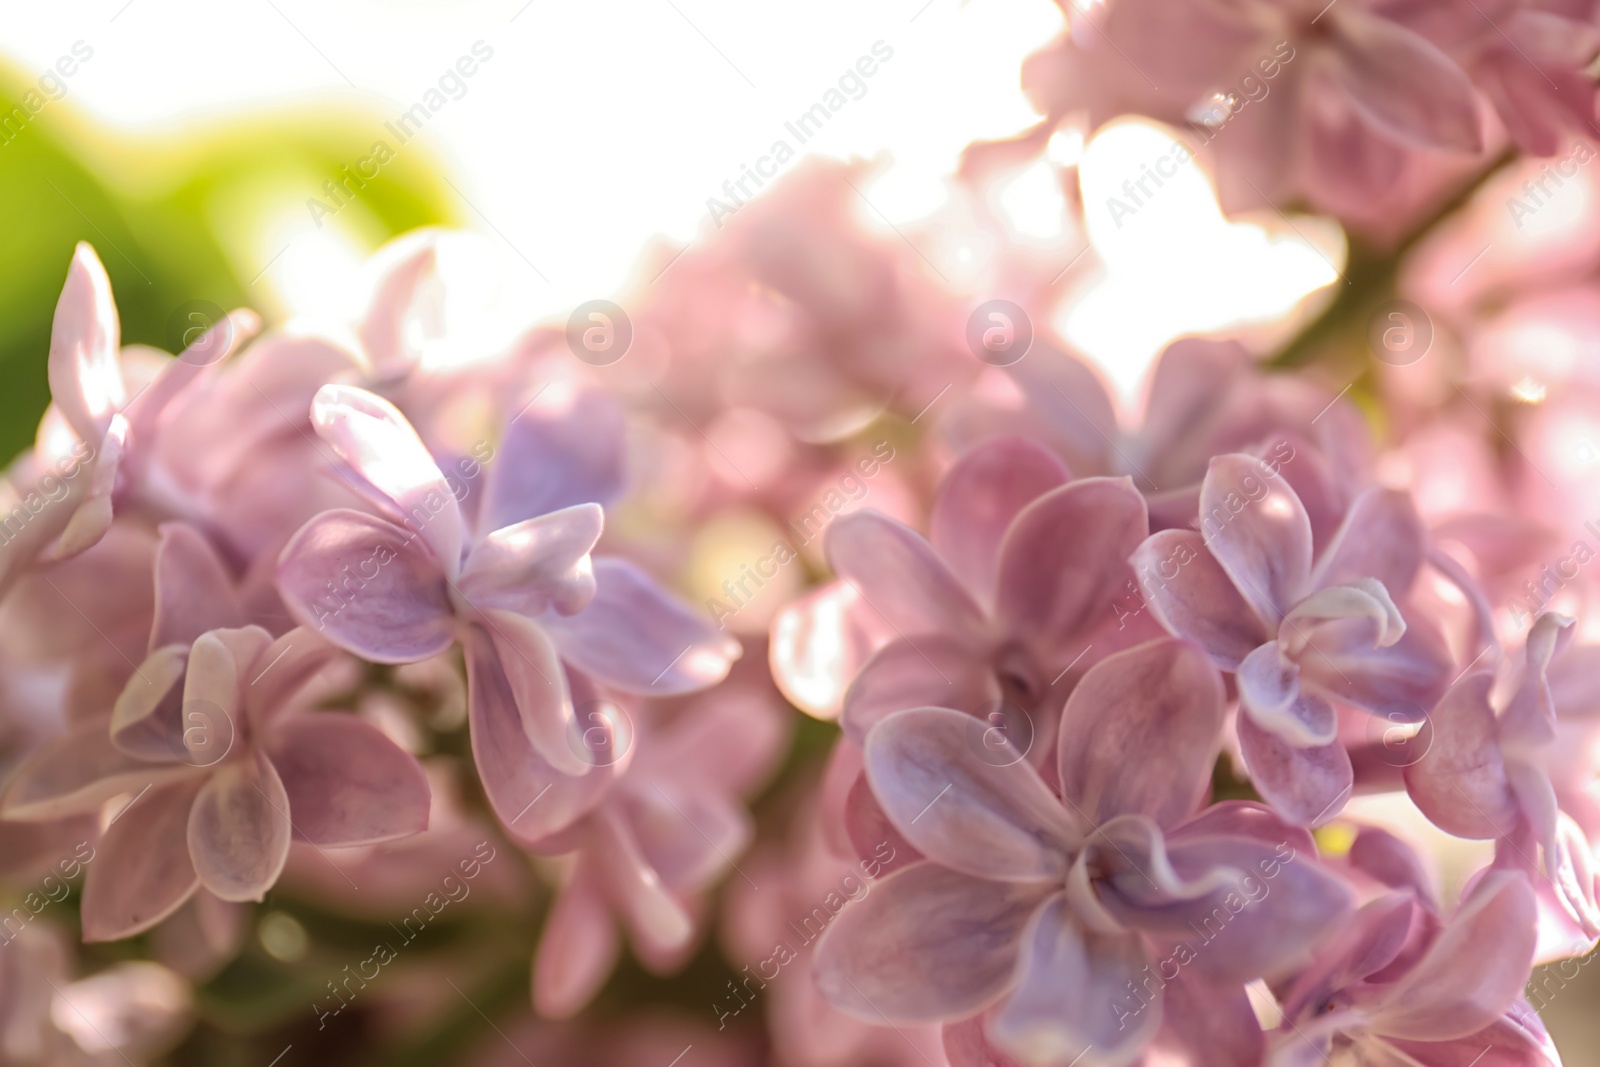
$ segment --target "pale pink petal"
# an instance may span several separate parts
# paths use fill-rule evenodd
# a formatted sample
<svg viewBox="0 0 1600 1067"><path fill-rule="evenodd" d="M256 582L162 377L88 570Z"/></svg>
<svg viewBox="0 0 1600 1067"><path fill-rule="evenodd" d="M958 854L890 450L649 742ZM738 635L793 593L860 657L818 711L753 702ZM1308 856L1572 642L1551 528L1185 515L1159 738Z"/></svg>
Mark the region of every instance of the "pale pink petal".
<svg viewBox="0 0 1600 1067"><path fill-rule="evenodd" d="M1298 663L1286 657L1277 642L1269 642L1252 651L1239 665L1236 675L1240 703L1258 722L1269 723L1288 716L1289 710L1300 696ZM1320 743L1325 743L1332 738L1322 738Z"/></svg>
<svg viewBox="0 0 1600 1067"><path fill-rule="evenodd" d="M1117 815L1142 814L1169 826L1193 813L1209 792L1213 767L1220 748L1226 702L1222 678L1203 650L1190 642L1164 638L1112 655L1089 670L1067 700L1058 739L1058 769L1063 792L1085 819L1097 824Z"/></svg>
<svg viewBox="0 0 1600 1067"><path fill-rule="evenodd" d="M641 855L669 889L685 893L701 890L725 873L749 845L754 836L754 825L747 811L739 803L693 782L679 783L652 781L644 789L623 798L621 802L636 835Z"/></svg>
<svg viewBox="0 0 1600 1067"><path fill-rule="evenodd" d="M1212 458L1202 486L1198 527L1210 550L1242 596L1262 620L1273 625L1305 594L1311 568L1312 540L1309 519L1298 496L1284 479L1270 472L1259 459L1239 453Z"/></svg>
<svg viewBox="0 0 1600 1067"><path fill-rule="evenodd" d="M188 757L183 740L183 685L189 654L187 646L156 648L139 666L118 696L113 708L110 729L111 742L127 755L154 762L167 762Z"/></svg>
<svg viewBox="0 0 1600 1067"><path fill-rule="evenodd" d="M214 771L195 799L188 822L187 838L193 866L205 888L225 901L261 900L275 883L287 859L292 833L288 798L278 774L267 758L255 753L246 759L226 762Z"/></svg>
<svg viewBox="0 0 1600 1067"><path fill-rule="evenodd" d="M1106 1062L1126 1062L1151 1039L1162 1020L1162 996L1158 985L1146 1002L1128 991L1143 978L1149 963L1141 938L1136 934L1101 934L1082 927L1069 907L1065 893L1058 893L1035 912L1023 937L1017 969L1017 986L996 1012L987 1029L992 1040L1028 1063L1072 1063L1092 1051Z"/></svg>
<svg viewBox="0 0 1600 1067"><path fill-rule="evenodd" d="M1057 488L1024 508L1006 534L1000 550L996 613L1008 634L1035 647L1055 650L1076 640L1093 627L1114 618L1112 605L1134 576L1127 562L1148 534L1148 515L1143 498L1127 478L1088 478Z"/></svg>
<svg viewBox="0 0 1600 1067"><path fill-rule="evenodd" d="M1343 880L1318 862L1314 849L1302 853L1284 840L1270 842L1256 838L1183 833L1164 841L1152 822L1133 815L1106 823L1081 862L1100 870L1100 902L1121 920L1159 941L1188 943L1195 956L1184 965L1214 980L1240 982L1256 977L1279 981L1308 963L1320 939L1341 926L1354 906L1354 896Z"/></svg>
<svg viewBox="0 0 1600 1067"><path fill-rule="evenodd" d="M154 787L116 818L99 842L94 861L87 865L82 902L83 937L88 942L116 940L143 932L174 913L200 885L188 851L187 828L193 802L201 783L196 781Z"/></svg>
<svg viewBox="0 0 1600 1067"><path fill-rule="evenodd" d="M935 861L976 876L1009 881L1061 879L1068 866L1067 843L1075 837L1072 821L1027 761L1000 759L983 746L987 722L950 709L924 708L895 713L882 720L869 735L865 748L866 772L874 793L895 826L918 850Z"/></svg>
<svg viewBox="0 0 1600 1067"><path fill-rule="evenodd" d="M1010 524L1027 504L1070 480L1070 473L1063 462L1053 453L1024 438L1006 437L988 441L968 451L946 474L935 500L929 524L932 545L980 603L992 603L998 572L1000 544Z"/></svg>
<svg viewBox="0 0 1600 1067"><path fill-rule="evenodd" d="M560 385L542 391L517 414L504 433L490 464L477 528L486 532L547 513L589 503L609 506L623 490L626 460L626 421L617 399L597 389L574 390Z"/></svg>
<svg viewBox="0 0 1600 1067"><path fill-rule="evenodd" d="M819 587L780 610L772 622L767 661L775 683L786 698L808 714L825 719L838 717L849 685L873 651L896 637L891 627L864 602L854 586L835 581Z"/></svg>
<svg viewBox="0 0 1600 1067"><path fill-rule="evenodd" d="M1248 720L1257 728L1276 737L1282 743L1305 749L1333 744L1338 735L1338 716L1332 705L1320 695L1304 691L1296 684L1285 700L1268 702L1262 694L1274 683L1261 677L1275 670L1275 665L1262 666L1260 661L1280 652L1275 644L1261 646L1265 651L1253 662L1248 658L1245 664L1253 669L1248 683L1243 680L1246 676L1242 667L1240 676L1241 721Z"/></svg>
<svg viewBox="0 0 1600 1067"><path fill-rule="evenodd" d="M1310 826L1319 825L1337 815L1352 792L1354 776L1350 758L1340 741L1316 747L1299 747L1288 743L1254 723L1248 714L1238 718L1238 736L1247 772L1258 793L1277 811L1294 823Z"/></svg>
<svg viewBox="0 0 1600 1067"><path fill-rule="evenodd" d="M276 715L290 706L291 698L311 682L343 653L306 627L296 627L275 640L258 654L244 681L244 703L250 722L262 728Z"/></svg>
<svg viewBox="0 0 1600 1067"><path fill-rule="evenodd" d="M1171 633L1195 641L1210 654L1214 662L1223 670L1236 670L1247 655L1271 636L1209 551L1200 533L1189 530L1165 530L1151 536L1134 552L1132 560L1145 600L1160 623Z"/></svg>
<svg viewBox="0 0 1600 1067"><path fill-rule="evenodd" d="M407 528L416 532L432 550L446 576L452 580L459 573L464 533L458 502L449 484L414 429L391 403L376 395L354 387L330 384L320 388L312 402L312 422L319 436L367 482L388 497Z"/></svg>
<svg viewBox="0 0 1600 1067"><path fill-rule="evenodd" d="M1394 721L1419 721L1439 702L1454 669L1442 639L1423 618L1407 628L1398 641L1385 647L1373 645L1379 633L1371 620L1348 619L1326 624L1307 632L1313 642L1300 653L1301 684L1339 702L1368 709Z"/></svg>
<svg viewBox="0 0 1600 1067"><path fill-rule="evenodd" d="M400 527L359 512L339 509L322 513L302 527L284 548L278 567L278 588L289 610L301 624L355 655L379 663L414 662L442 652L456 640L446 580L437 560Z"/></svg>
<svg viewBox="0 0 1600 1067"><path fill-rule="evenodd" d="M569 617L546 613L539 621L552 637L563 659L608 684L626 692L664 696L704 689L722 680L743 650L736 639L720 630L663 589L637 565L623 559L607 558L593 562L597 589L594 599L581 611Z"/></svg>
<svg viewBox="0 0 1600 1067"><path fill-rule="evenodd" d="M56 307L48 363L48 375L53 401L82 440L98 446L113 416L125 403L124 385L120 367L120 325L107 274L91 246L81 241L75 250L66 283Z"/></svg>
<svg viewBox="0 0 1600 1067"><path fill-rule="evenodd" d="M906 526L869 509L838 517L829 528L826 540L827 559L841 580L854 589L871 611L904 636L941 632L959 636L980 632L983 622L977 604L926 540Z"/></svg>
<svg viewBox="0 0 1600 1067"><path fill-rule="evenodd" d="M1391 986L1383 991L1380 1002L1369 1007L1369 1026L1375 1032L1398 1038L1439 1041L1467 1036L1495 1022L1520 995L1529 975L1536 939L1534 894L1525 877L1518 872L1492 870L1460 905L1424 956Z"/></svg>
<svg viewBox="0 0 1600 1067"><path fill-rule="evenodd" d="M149 647L151 651L170 645L186 646L207 630L240 627L244 621L232 578L226 566L208 540L194 527L185 523L168 523L161 526L155 564L155 586L156 606Z"/></svg>
<svg viewBox="0 0 1600 1067"><path fill-rule="evenodd" d="M527 736L518 699L497 644L488 632L475 627L469 631L465 645L468 680L468 716L474 760L487 800L504 827L520 841L533 842L567 828L600 802L611 779L609 767L596 767L580 777L562 774L543 758ZM564 672L552 672L550 687L530 686L521 696L542 699L543 707L529 709L536 716L561 717L570 703Z"/></svg>
<svg viewBox="0 0 1600 1067"><path fill-rule="evenodd" d="M588 772L596 760L574 739L581 736L570 696L564 682L565 674L551 641L538 624L512 611L487 611L480 618L481 630L493 643L511 693L524 734L544 761L563 774L580 776Z"/></svg>
<svg viewBox="0 0 1600 1067"><path fill-rule="evenodd" d="M122 462L127 449L128 423L120 413L111 417L104 436L100 440L84 496L54 544L42 555L45 560L62 560L70 558L96 545L110 528L115 511L113 498Z"/></svg>
<svg viewBox="0 0 1600 1067"><path fill-rule="evenodd" d="M1318 587L1350 582L1363 578L1377 579L1393 596L1404 598L1409 591L1426 551L1427 534L1409 493L1375 486L1362 491L1351 504L1335 534L1318 561L1311 584Z"/></svg>
<svg viewBox="0 0 1600 1067"><path fill-rule="evenodd" d="M493 531L471 548L458 585L462 595L479 608L502 608L533 616L551 607L561 614L570 615L584 608L595 596L596 582L589 554L602 533L604 513L598 504L581 504Z"/></svg>
<svg viewBox="0 0 1600 1067"><path fill-rule="evenodd" d="M1155 1049L1174 1052L1191 1067L1234 1067L1238 1064L1259 1064L1264 1050L1264 1035L1245 990L1233 983L1216 981L1189 969L1179 971L1175 980L1167 982L1162 990L1163 1027L1155 1042ZM1169 965L1163 959L1156 967L1157 972Z"/></svg>
<svg viewBox="0 0 1600 1067"><path fill-rule="evenodd" d="M1494 677L1481 671L1456 682L1433 710L1428 730L1431 740L1424 755L1403 770L1408 793L1419 809L1438 827L1463 838L1494 839L1514 831L1520 817L1499 749L1494 712L1488 700Z"/></svg>
<svg viewBox="0 0 1600 1067"><path fill-rule="evenodd" d="M822 992L840 1011L875 1024L935 1022L964 1018L990 1005L1011 987L1021 943L1032 914L1051 892L1047 884L996 883L924 861L875 882L868 896L838 913L814 948L813 975Z"/></svg>
<svg viewBox="0 0 1600 1067"><path fill-rule="evenodd" d="M604 902L592 862L581 855L570 879L558 890L535 953L533 969L533 995L536 1011L547 1019L565 1019L583 1008L601 988L615 964L621 948L616 926Z"/></svg>
<svg viewBox="0 0 1600 1067"><path fill-rule="evenodd" d="M428 295L427 287L436 280L438 232L426 230L407 235L386 246L373 258L381 267L357 333L379 379L403 377L418 365L422 355L409 334L412 324L425 307Z"/></svg>
<svg viewBox="0 0 1600 1067"><path fill-rule="evenodd" d="M105 721L92 721L81 724L42 747L9 777L0 812L7 819L38 821L95 811L106 801L121 793L135 794L149 785L158 786L192 776L196 772L187 765L155 764L129 756L111 744Z"/></svg>
<svg viewBox="0 0 1600 1067"><path fill-rule="evenodd" d="M981 717L1000 710L1001 691L992 666L962 642L936 634L910 639L899 639L878 650L860 670L846 695L840 723L849 738L860 745L879 720L894 712L916 707L945 707Z"/></svg>
<svg viewBox="0 0 1600 1067"><path fill-rule="evenodd" d="M1472 85L1464 72L1434 45L1393 21L1352 6L1330 13L1337 29L1330 38L1342 62L1338 70L1340 84L1362 114L1399 141L1425 147L1476 154L1483 147Z"/></svg>
<svg viewBox="0 0 1600 1067"><path fill-rule="evenodd" d="M684 946L695 933L691 917L649 863L637 837L615 812L602 807L596 814L593 823L599 847L599 859L608 893L626 924L642 957L668 955Z"/></svg>
<svg viewBox="0 0 1600 1067"><path fill-rule="evenodd" d="M428 782L419 763L374 726L349 714L309 713L287 717L275 727L268 752L286 795L295 839L331 847L365 845L404 837L427 830L430 798Z"/></svg>

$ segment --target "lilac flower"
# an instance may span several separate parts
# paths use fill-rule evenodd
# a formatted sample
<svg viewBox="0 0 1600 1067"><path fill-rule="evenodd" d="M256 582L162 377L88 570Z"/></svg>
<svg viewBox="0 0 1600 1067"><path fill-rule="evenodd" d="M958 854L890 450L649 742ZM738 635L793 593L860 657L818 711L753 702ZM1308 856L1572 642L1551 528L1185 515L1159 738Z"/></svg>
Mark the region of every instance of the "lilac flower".
<svg viewBox="0 0 1600 1067"><path fill-rule="evenodd" d="M191 358L174 359L149 349L121 349L120 323L106 272L89 244L78 244L55 314L48 368L53 403L41 423L37 453L44 459L57 461L72 453L87 469L64 481L68 489L49 506L0 551L0 592L35 558L62 559L83 551L103 538L115 512L131 505L166 516L188 517L188 502L170 497L163 480L148 471L164 412L173 399L260 326L253 313L235 312L196 341Z"/></svg>
<svg viewBox="0 0 1600 1067"><path fill-rule="evenodd" d="M1284 1023L1269 1036L1268 1067L1307 1067L1332 1062L1501 1067L1559 1067L1560 1059L1533 1010L1521 998L1535 947L1535 902L1526 878L1516 871L1492 870L1473 887L1451 916L1441 921L1430 901L1407 887L1375 898L1349 919L1347 927L1318 959L1284 988L1281 998Z"/></svg>
<svg viewBox="0 0 1600 1067"><path fill-rule="evenodd" d="M1574 716L1561 721L1551 678L1553 664L1563 659L1574 621L1549 612L1539 617L1528 633L1523 674L1498 714L1491 701L1494 673L1478 670L1458 681L1440 701L1431 720L1432 734L1413 740L1424 750L1404 771L1409 796L1432 822L1456 836L1497 840L1500 864L1523 870L1536 880L1547 944L1541 946L1541 958L1589 951L1600 939L1600 875L1587 834L1564 808L1592 815L1592 773L1582 745L1574 745ZM1589 690L1593 656L1574 656L1564 680ZM1533 857L1543 855L1542 872Z"/></svg>
<svg viewBox="0 0 1600 1067"><path fill-rule="evenodd" d="M1201 650L1185 642L1164 638L1112 656L1090 670L1068 699L1057 749L1060 797L1023 761L998 768L971 746L968 717L950 709L920 708L888 715L870 733L864 750L868 780L895 828L929 858L885 876L865 899L837 917L817 947L816 979L834 1005L864 1019L894 1022L958 1021L992 1008L987 1039L1025 1062L1066 1065L1079 1056L1104 1067L1132 1064L1160 1029L1168 999L1178 1002L1170 1021L1203 1028L1206 1017L1245 1018L1243 984L1255 976L1282 977L1349 908L1349 891L1317 865L1309 837L1254 805L1236 803L1200 811L1220 742L1225 705L1221 679ZM1162 960L1176 961L1174 974L1151 975Z"/></svg>
<svg viewBox="0 0 1600 1067"><path fill-rule="evenodd" d="M328 847L366 844L416 833L426 827L429 787L416 761L369 724L346 715L292 711L293 698L321 665L315 636L299 629L275 640L259 626L207 630L179 657L164 645L145 664L152 677L135 677L113 716L110 736L102 723L88 722L45 748L13 777L0 809L9 819L45 819L94 810L121 793L133 798L111 822L100 845L100 857L86 874L83 908L85 940L110 940L134 935L166 919L201 888L228 901L260 900L282 871L293 838Z"/></svg>
<svg viewBox="0 0 1600 1067"><path fill-rule="evenodd" d="M620 948L619 926L627 932L636 957L653 973L672 973L685 963L708 926L706 891L732 868L754 837L754 826L742 800L762 783L781 754L787 724L777 712L769 684L739 679L709 695L688 698L664 726L650 724L666 709L656 707L635 716L637 727L624 768L584 815L567 829L530 845L534 853L571 855L571 865L559 888L534 961L534 1004L542 1016L564 1019L588 1003L613 968ZM539 802L565 804L561 791L586 790L600 774L553 782L552 794Z"/></svg>
<svg viewBox="0 0 1600 1067"><path fill-rule="evenodd" d="M527 470L507 447L488 476L477 529L470 529L451 486L411 426L391 404L370 392L345 386L324 386L313 403L313 421L320 436L350 468L348 476L380 510L378 515L343 509L323 513L300 530L285 548L277 568L280 592L292 615L333 643L373 663L403 663L426 659L461 642L466 651L473 752L489 798L504 824L516 822L552 774L582 776L591 769L572 744L572 704L562 660L626 691L672 694L704 687L722 677L738 647L667 596L638 568L622 560L590 561L589 554L601 534L602 512L598 503L566 502L585 489L565 470Z"/></svg>
<svg viewBox="0 0 1600 1067"><path fill-rule="evenodd" d="M1201 489L1199 530L1168 530L1152 535L1133 556L1140 583L1152 611L1171 632L1197 641L1219 667L1235 674L1240 694L1239 740L1251 779L1264 797L1289 818L1308 825L1333 816L1349 794L1354 778L1349 756L1338 739L1336 703L1366 708L1396 721L1421 722L1443 689L1448 663L1436 639L1403 618L1394 598L1407 594L1423 559L1424 534L1407 496L1375 487L1356 497L1338 530L1324 543L1314 544L1311 522L1297 492L1272 467L1246 454L1214 457Z"/></svg>
<svg viewBox="0 0 1600 1067"><path fill-rule="evenodd" d="M794 645L794 630L810 631L810 641L836 650L851 626L870 628L882 641L858 670L843 700L842 725L856 743L888 712L923 705L956 708L981 717L1000 712L1009 722L1020 708L1045 736L1060 705L1054 685L1110 653L1157 632L1146 619L1120 620L1113 605L1132 576L1126 560L1148 531L1145 502L1126 477L1073 480L1055 455L1022 438L999 438L976 447L960 459L943 480L930 522L932 543L910 529L869 509L836 519L827 532L827 552L841 588L851 592L850 621L826 598L802 602L774 621L773 668L776 677L792 689L808 687L803 671L807 650ZM804 621L801 612L825 616ZM855 664L839 662L840 674Z"/></svg>
<svg viewBox="0 0 1600 1067"><path fill-rule="evenodd" d="M1027 358L1006 370L1021 393L1022 407L985 396L960 402L941 428L959 445L994 436L1023 434L1052 448L1076 474L1128 476L1147 498L1153 530L1189 524L1196 515L1199 489L1210 456L1254 448L1263 440L1292 436L1291 447L1300 443L1292 431L1312 423L1322 454L1350 467L1359 466L1368 450L1367 434L1356 409L1297 376L1261 374L1253 357L1237 342L1184 337L1167 346L1153 364L1137 422L1118 418L1116 403L1094 368L1070 352L1037 344ZM1322 477L1341 512L1345 503L1339 491L1351 472L1334 468Z"/></svg>

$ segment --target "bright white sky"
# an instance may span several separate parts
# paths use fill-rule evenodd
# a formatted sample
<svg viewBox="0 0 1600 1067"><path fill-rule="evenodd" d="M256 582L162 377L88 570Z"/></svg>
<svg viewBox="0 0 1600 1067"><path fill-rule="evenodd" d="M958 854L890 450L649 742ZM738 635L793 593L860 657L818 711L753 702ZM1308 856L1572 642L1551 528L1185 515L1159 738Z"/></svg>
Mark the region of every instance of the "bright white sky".
<svg viewBox="0 0 1600 1067"><path fill-rule="evenodd" d="M807 147L837 158L886 154L891 164L867 192L874 206L897 223L923 217L936 210L963 146L1016 132L1036 120L1018 88L1021 60L1059 32L1062 16L1049 0L816 0L786 5L727 0L119 0L7 5L4 51L27 68L44 71L81 39L95 52L70 81L67 101L126 134L171 132L235 114L338 99L366 103L383 118L396 119L481 39L494 54L467 83L467 93L431 117L420 139L452 168L448 176L468 203L461 209L500 251L522 310L561 318L580 301L615 294L639 268L641 251L657 236L682 245L709 227L706 201L785 134L783 124L811 106L879 40L894 54ZM1308 289L1332 279L1331 261L1303 246L1286 250L1259 234L1216 243L1220 223L1198 167L1192 169L1193 195L1177 195L1127 230L1090 234L1108 264L1095 291L1073 301L1056 325L1112 367L1119 385L1133 379L1160 343L1181 331L1280 314ZM319 311L341 294L340 279L361 250L340 242L337 216L317 230L304 206L314 189L283 189L281 202L263 205L251 245L236 252L245 277L266 268L262 281L281 308ZM1139 129L1118 151L1097 140L1088 147L1119 173L1150 147L1148 129ZM1208 278L1229 283L1151 315L1162 287ZM1138 337L1118 326L1138 306ZM1133 241L1120 257L1111 245Z"/></svg>

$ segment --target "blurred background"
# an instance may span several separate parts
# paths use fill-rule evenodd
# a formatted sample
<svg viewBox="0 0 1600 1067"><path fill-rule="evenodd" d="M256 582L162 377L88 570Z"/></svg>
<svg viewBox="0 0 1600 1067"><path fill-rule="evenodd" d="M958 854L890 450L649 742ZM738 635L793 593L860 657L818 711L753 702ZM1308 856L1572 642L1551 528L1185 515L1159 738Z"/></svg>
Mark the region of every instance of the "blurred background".
<svg viewBox="0 0 1600 1067"><path fill-rule="evenodd" d="M1046 0L904 0L755 6L730 0L389 0L238 0L94 0L66 5L8 5L0 56L0 398L0 457L26 449L49 398L45 369L51 316L76 241L93 243L111 276L127 342L179 351L211 309L250 306L273 327L301 316L349 316L357 266L391 237L431 223L471 230L486 253L484 328L542 319L560 325L578 304L633 293L666 274L683 251L710 245L747 198L760 200L812 156L862 162L852 224L870 240L910 247L927 280L961 301L988 292L1021 255L1054 288L1031 305L1048 309L1048 328L1077 347L1126 397L1165 343L1187 332L1230 330L1268 348L1293 335L1339 294L1351 258L1343 232L1330 220L1277 214L1225 220L1205 171L1189 166L1126 225L1081 213L1170 146L1170 134L1143 120L1116 124L1089 140L1060 130L1043 156L997 183L989 204L1008 232L1002 245L972 219L955 180L968 145L1016 136L1039 120L1019 87L1022 61L1062 32L1061 11ZM446 923L435 949L498 977L405 1046L374 1049L368 1033L347 1027L305 1052L306 1003L326 995L304 976L334 972L385 933L384 923L329 915L291 897L260 908L245 952L195 994L199 1024L171 1054L171 1063L386 1062L590 1062L528 1020L527 962L541 907L489 930L465 917ZM649 1015L660 1039L595 1062L667 1063L711 1019L705 1006L737 970L711 944L678 977L660 980L626 964L574 1032L583 1035L619 1012ZM776 174L757 182L746 177L862 56L877 56L876 70ZM1591 1005L1600 983L1587 969L1552 1000L1545 1016L1563 1049L1600 1038ZM833 730L798 715L800 738L763 804L816 768ZM96 965L137 955L138 942L87 950Z"/></svg>

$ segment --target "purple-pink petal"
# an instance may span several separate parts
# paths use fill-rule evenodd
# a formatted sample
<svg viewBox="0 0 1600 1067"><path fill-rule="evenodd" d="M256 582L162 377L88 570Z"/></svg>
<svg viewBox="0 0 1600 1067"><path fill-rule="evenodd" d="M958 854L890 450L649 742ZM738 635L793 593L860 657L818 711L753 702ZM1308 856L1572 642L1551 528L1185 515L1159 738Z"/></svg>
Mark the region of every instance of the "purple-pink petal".
<svg viewBox="0 0 1600 1067"><path fill-rule="evenodd" d="M278 589L295 619L338 646L375 663L401 663L422 660L449 648L456 638L447 583L436 557L401 527L356 511L338 509L322 513L302 527L284 548L278 567Z"/></svg>

